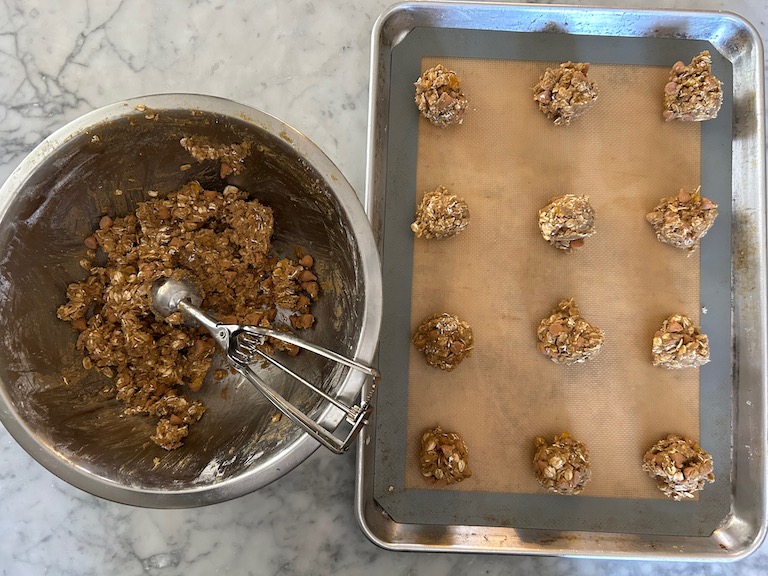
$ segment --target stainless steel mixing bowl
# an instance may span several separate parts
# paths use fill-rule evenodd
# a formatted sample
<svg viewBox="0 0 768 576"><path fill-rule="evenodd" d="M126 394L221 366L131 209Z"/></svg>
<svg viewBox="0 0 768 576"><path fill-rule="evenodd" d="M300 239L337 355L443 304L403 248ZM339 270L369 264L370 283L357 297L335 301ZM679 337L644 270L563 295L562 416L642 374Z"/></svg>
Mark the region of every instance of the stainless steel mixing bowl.
<svg viewBox="0 0 768 576"><path fill-rule="evenodd" d="M314 309L317 321L310 340L368 364L374 356L381 318L381 280L378 255L368 221L353 189L324 153L295 129L264 113L230 101L209 96L172 94L146 97L117 103L87 114L51 135L22 162L0 191L0 419L17 441L39 462L68 483L111 500L148 507L190 507L226 500L256 490L294 468L316 450L317 444L285 418L273 422L276 410L251 386L232 375L219 382L210 377L197 395L209 410L191 431L183 447L169 453L147 440L155 425L148 418L123 416L123 406L103 391L109 381L94 371L84 371L71 327L56 318L56 308L64 302L66 285L85 276L78 263L85 253L84 239L96 227L102 214L127 215L152 190L164 195L191 180L221 190L218 162L196 163L178 143L183 136L202 135L224 144L250 140L253 146L243 174L226 179L273 208L275 219L275 251L292 256L297 245L314 256L323 292ZM347 402L353 400L363 384L363 376L311 354L299 354L293 368ZM302 409L332 429L342 420L341 412L308 393L279 370L267 375L271 384Z"/></svg>

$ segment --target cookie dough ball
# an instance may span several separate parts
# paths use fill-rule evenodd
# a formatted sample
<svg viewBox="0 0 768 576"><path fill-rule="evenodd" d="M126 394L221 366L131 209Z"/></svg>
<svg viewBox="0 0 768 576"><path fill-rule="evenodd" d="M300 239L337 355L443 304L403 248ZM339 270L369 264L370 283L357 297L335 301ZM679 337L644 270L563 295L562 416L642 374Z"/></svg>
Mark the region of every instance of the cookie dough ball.
<svg viewBox="0 0 768 576"><path fill-rule="evenodd" d="M662 198L660 203L645 217L655 231L657 239L662 242L692 252L696 250L702 237L706 234L713 224L718 214L716 203L702 196L698 187L692 194L683 189L674 197Z"/></svg>
<svg viewBox="0 0 768 576"><path fill-rule="evenodd" d="M700 327L695 325L691 319L681 314L673 314L664 321L659 331L655 333L652 345L652 361L654 366L662 366L668 368L698 367L708 363L710 359L710 352L707 334L701 334Z"/></svg>
<svg viewBox="0 0 768 576"><path fill-rule="evenodd" d="M540 485L549 491L565 495L574 495L579 493L589 481L591 477L589 454L587 447L582 443L571 438L569 432L563 432L563 435L555 436L552 443L548 443L545 438L541 437L534 438L535 454L533 460L533 465L536 478Z"/></svg>
<svg viewBox="0 0 768 576"><path fill-rule="evenodd" d="M586 362L598 353L604 342L604 335L603 331L592 325L580 316L579 310L572 298L561 300L550 316L542 320L537 331L539 342L538 349L555 363L567 365Z"/></svg>
<svg viewBox="0 0 768 576"><path fill-rule="evenodd" d="M461 124L467 107L467 99L461 88L461 81L454 71L446 69L442 65L438 65L425 71L416 82L415 101L421 114L435 126L444 127L454 124Z"/></svg>
<svg viewBox="0 0 768 576"><path fill-rule="evenodd" d="M458 434L451 432L445 432L438 426L433 429L424 432L421 439L420 467L422 475L434 482L443 481L448 484L460 482L473 475L468 465L468 451L464 442Z"/></svg>
<svg viewBox="0 0 768 576"><path fill-rule="evenodd" d="M712 456L701 448L698 443L684 436L672 434L656 443L644 456L642 468L657 482L658 488L667 496L677 501L687 498L692 498L695 493L703 489L706 482L714 483L713 464Z"/></svg>
<svg viewBox="0 0 768 576"><path fill-rule="evenodd" d="M570 252L583 246L584 239L595 233L595 218L594 211L590 204L588 195L580 195L567 194L552 199L548 205L539 210L539 228L544 239L557 248Z"/></svg>
<svg viewBox="0 0 768 576"><path fill-rule="evenodd" d="M443 313L433 315L422 322L412 336L412 341L418 350L424 353L427 363L432 366L445 371L451 371L470 355L473 347L473 334L470 325L454 315Z"/></svg>
<svg viewBox="0 0 768 576"><path fill-rule="evenodd" d="M470 219L469 207L465 201L457 196L449 193L447 189L439 185L435 190L425 194L417 208L415 220L410 227L417 237L423 237L427 239L440 239L457 235L468 226Z"/></svg>
<svg viewBox="0 0 768 576"><path fill-rule="evenodd" d="M690 121L702 121L715 118L722 104L723 97L722 84L711 72L711 59L709 51L705 50L695 57L688 66L679 60L673 65L668 81L664 88L663 109L663 117L665 121L673 120Z"/></svg>
<svg viewBox="0 0 768 576"><path fill-rule="evenodd" d="M556 68L547 68L537 84L533 87L534 99L540 109L549 119L553 119L555 125L569 125L572 119L584 113L593 106L597 99L598 93L597 85L587 78L590 63L574 63L569 61L560 65Z"/></svg>

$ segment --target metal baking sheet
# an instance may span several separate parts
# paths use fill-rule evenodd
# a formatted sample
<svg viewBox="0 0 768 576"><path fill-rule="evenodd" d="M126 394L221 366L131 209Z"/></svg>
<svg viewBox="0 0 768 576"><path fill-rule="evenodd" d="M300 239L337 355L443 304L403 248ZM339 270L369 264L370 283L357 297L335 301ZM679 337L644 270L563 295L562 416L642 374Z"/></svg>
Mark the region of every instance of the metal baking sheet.
<svg viewBox="0 0 768 576"><path fill-rule="evenodd" d="M762 540L766 523L765 468L766 376L764 109L761 42L750 25L735 16L721 13L665 11L644 11L463 3L416 3L396 5L381 16L374 29L373 42L367 205L382 254L385 284L384 320L378 361L388 380L379 390L375 414L360 449L357 506L359 520L368 537L384 547L402 549L714 560L736 559L754 550ZM700 398L701 443L715 456L717 482L707 488L696 502L677 503L661 500L436 491L404 488L404 467L410 439L406 438L409 344L411 283L413 241L408 229L416 196L416 148L418 115L412 102L412 86L425 56L518 60L585 61L607 64L671 65L679 54L694 54L709 48L725 86L731 86L718 119L701 124L701 179L706 189L722 189L720 218L727 222L705 238L708 258L701 261L701 299L713 309L701 320L719 355L701 371Z"/></svg>

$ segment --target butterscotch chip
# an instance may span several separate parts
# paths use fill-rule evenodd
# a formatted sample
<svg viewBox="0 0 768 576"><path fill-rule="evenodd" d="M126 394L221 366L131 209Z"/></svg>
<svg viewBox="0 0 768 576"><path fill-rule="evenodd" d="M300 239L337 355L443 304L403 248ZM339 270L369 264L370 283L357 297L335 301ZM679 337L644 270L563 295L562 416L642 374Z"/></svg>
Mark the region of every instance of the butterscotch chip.
<svg viewBox="0 0 768 576"><path fill-rule="evenodd" d="M425 71L415 83L415 101L422 116L436 126L445 127L454 124L461 124L467 107L467 99L461 88L461 81L454 71L446 69L442 65L438 65Z"/></svg>
<svg viewBox="0 0 768 576"><path fill-rule="evenodd" d="M445 187L439 186L433 191L425 193L417 208L415 221L411 224L411 228L417 237L423 237L427 239L440 239L454 236L466 229L470 221L469 207L465 201L457 196L449 193Z"/></svg>
<svg viewBox="0 0 768 576"><path fill-rule="evenodd" d="M569 252L582 247L585 239L595 233L595 216L593 208L590 204L588 195L579 195L568 194L552 199L549 204L540 210L538 219L540 231L544 239L557 248Z"/></svg>
<svg viewBox="0 0 768 576"><path fill-rule="evenodd" d="M699 187L692 194L681 189L677 196L662 198L659 204L650 212L645 217L654 230L657 238L660 242L693 252L698 248L700 241L707 233L713 224L718 214L716 203L702 196Z"/></svg>
<svg viewBox="0 0 768 576"><path fill-rule="evenodd" d="M548 443L544 437L538 437L534 439L535 451L533 462L533 466L536 478L540 485L549 491L565 495L574 495L580 493L591 478L589 451L584 444L573 439L567 431L560 435L555 436L552 443Z"/></svg>
<svg viewBox="0 0 768 576"><path fill-rule="evenodd" d="M723 98L722 83L711 73L711 57L709 51L705 50L695 57L687 67L682 61L676 62L672 67L668 81L664 88L663 109L663 117L665 121L673 120L688 121L702 121L715 118L722 104Z"/></svg>
<svg viewBox="0 0 768 576"><path fill-rule="evenodd" d="M420 465L422 476L434 482L443 481L447 484L460 482L473 475L468 465L468 451L464 442L458 434L453 432L445 432L438 426L424 432L421 439Z"/></svg>
<svg viewBox="0 0 768 576"><path fill-rule="evenodd" d="M707 334L701 333L700 328L687 316L680 314L673 314L663 321L660 330L655 333L652 344L652 361L654 366L662 366L668 368L681 368L702 366L710 361L710 352Z"/></svg>
<svg viewBox="0 0 768 576"><path fill-rule="evenodd" d="M583 114L595 104L598 96L597 84L587 78L590 63L574 63L569 61L561 64L556 68L547 68L533 89L533 98L542 112L557 125L569 125L573 118Z"/></svg>
<svg viewBox="0 0 768 576"><path fill-rule="evenodd" d="M412 336L412 341L418 350L424 353L427 364L445 371L451 371L470 355L473 348L473 334L470 325L454 315L443 313L433 315L422 322Z"/></svg>
<svg viewBox="0 0 768 576"><path fill-rule="evenodd" d="M581 317L579 310L572 298L561 300L550 316L542 320L537 331L539 342L539 350L555 363L567 365L586 362L598 353L604 342L604 332Z"/></svg>
<svg viewBox="0 0 768 576"><path fill-rule="evenodd" d="M656 480L657 486L663 493L674 500L679 501L685 498L692 498L696 492L701 491L707 482L711 483L715 481L712 456L701 448L693 439L680 435L672 434L654 444L644 456L642 467L651 477Z"/></svg>

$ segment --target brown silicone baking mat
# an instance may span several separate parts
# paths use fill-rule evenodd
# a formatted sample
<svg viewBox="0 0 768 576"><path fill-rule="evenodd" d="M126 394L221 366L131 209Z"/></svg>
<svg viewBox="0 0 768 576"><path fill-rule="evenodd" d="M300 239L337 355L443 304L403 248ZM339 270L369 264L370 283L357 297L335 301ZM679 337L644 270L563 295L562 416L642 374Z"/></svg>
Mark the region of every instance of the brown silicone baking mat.
<svg viewBox="0 0 768 576"><path fill-rule="evenodd" d="M650 342L664 318L677 311L699 321L699 259L657 241L644 217L663 196L674 196L680 187L693 191L700 183L700 123L664 123L659 110L659 87L665 85L669 68L595 64L588 74L601 91L596 106L569 126L556 126L532 104L531 87L550 62L424 58L423 70L441 63L459 74L471 104L463 125L441 129L424 120L419 121L416 182L419 193L443 185L469 202L471 222L467 231L445 241L418 239L414 242L411 317L412 329L433 313L454 313L474 327L475 351L457 368L449 373L430 367L414 346L410 355L407 436L413 438L436 423L461 435L469 447L473 477L449 490L541 493L531 471L533 437L567 431L590 447L593 477L583 492L592 496L665 498L637 464L637 456L671 431L698 438L699 369L669 370L650 365ZM605 331L606 343L594 360L575 366L557 366L537 351L536 328L561 298L574 298L584 317ZM557 194L588 194L596 215L596 235L586 240L585 248L568 255L543 240L537 226L538 210ZM406 461L406 488L425 487L418 465L418 442Z"/></svg>
<svg viewBox="0 0 768 576"><path fill-rule="evenodd" d="M380 390L376 440L375 498L397 522L488 525L675 534L710 534L728 508L730 456L730 335L728 331L730 250L730 158L728 152L731 102L727 98L718 120L703 123L665 123L661 117L661 95L672 63L689 59L710 46L706 42L568 37L569 46L534 48L537 34L496 36L502 43L488 43L488 32L426 29L413 31L393 52L390 115L390 144L384 237L385 321L380 360L392 388ZM692 502L668 501L640 467L644 451L670 432L696 437L715 457L717 481ZM701 186L704 195L720 203L720 215L700 251L692 255L658 242L644 217L662 197ZM606 331L601 353L586 364L566 367L554 364L537 351L536 326L562 298L574 297L584 318ZM569 126L555 126L534 105L531 89L545 68L570 59L593 62L588 76L600 87L597 105ZM590 447L593 477L580 496L566 497L546 493L534 480L531 463L535 435L550 437L566 430ZM650 344L663 319L677 311L699 321L711 340L713 362L701 369L667 370L650 365ZM475 338L474 353L452 372L436 371L407 340L422 319L439 312L455 313L471 324ZM553 197L567 193L588 194L596 215L596 231L581 250L568 255L547 244L537 231L537 212ZM411 86L422 70L438 64L457 71L470 103L463 125L440 129L417 116ZM436 425L461 434L468 446L473 477L450 486L426 484L417 467L421 432ZM407 227L422 194L441 184L468 201L472 221L464 233L446 240L414 239ZM714 53L714 73L728 85L730 65Z"/></svg>

